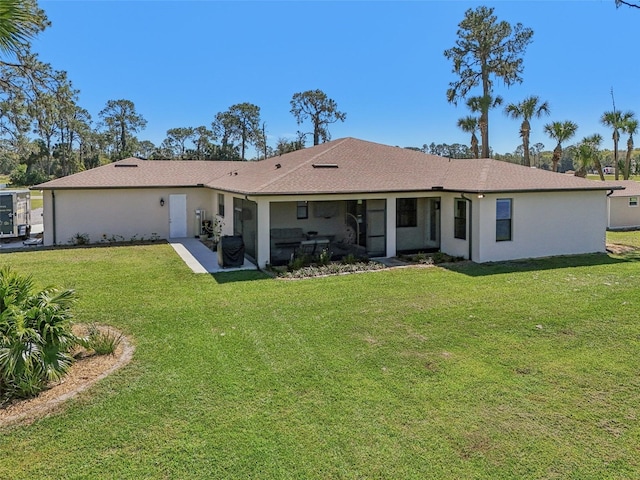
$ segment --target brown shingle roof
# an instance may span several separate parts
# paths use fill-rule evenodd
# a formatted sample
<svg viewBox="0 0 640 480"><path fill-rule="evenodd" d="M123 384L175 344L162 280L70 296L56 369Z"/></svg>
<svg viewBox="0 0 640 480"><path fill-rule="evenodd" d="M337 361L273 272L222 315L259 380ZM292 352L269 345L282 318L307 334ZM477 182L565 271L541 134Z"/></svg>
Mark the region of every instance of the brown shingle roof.
<svg viewBox="0 0 640 480"><path fill-rule="evenodd" d="M257 162L179 161L149 161L129 159L51 181L35 187L39 189L201 186L252 195L268 195L421 191L441 187L447 191L485 193L494 192L611 189L609 185L580 178L488 159L472 160L454 160L397 147L388 146L351 138L346 138Z"/></svg>
<svg viewBox="0 0 640 480"><path fill-rule="evenodd" d="M122 188L183 187L205 185L213 179L240 170L249 166L247 162L213 161L170 161L166 160L154 161L143 160L135 158L128 158L123 160L65 177L59 178L36 186L35 189L63 189Z"/></svg>
<svg viewBox="0 0 640 480"><path fill-rule="evenodd" d="M612 181L605 182L608 184L617 184L623 186L625 190L615 190L611 196L615 197L619 197L640 196L640 183L632 180L621 180L616 182Z"/></svg>

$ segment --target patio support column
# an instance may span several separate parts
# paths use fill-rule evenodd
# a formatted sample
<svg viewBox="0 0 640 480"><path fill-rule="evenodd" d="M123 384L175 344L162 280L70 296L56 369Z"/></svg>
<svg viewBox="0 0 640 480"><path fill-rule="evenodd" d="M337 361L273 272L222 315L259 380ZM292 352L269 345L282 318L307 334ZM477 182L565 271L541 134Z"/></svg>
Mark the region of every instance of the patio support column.
<svg viewBox="0 0 640 480"><path fill-rule="evenodd" d="M268 198L261 198L259 197L255 199L257 206L257 250L257 256L256 260L259 268L264 268L270 260L270 203Z"/></svg>
<svg viewBox="0 0 640 480"><path fill-rule="evenodd" d="M397 253L396 232L396 215L397 209L396 205L397 199L394 197L387 199L386 206L387 211L386 214L386 257L395 257Z"/></svg>

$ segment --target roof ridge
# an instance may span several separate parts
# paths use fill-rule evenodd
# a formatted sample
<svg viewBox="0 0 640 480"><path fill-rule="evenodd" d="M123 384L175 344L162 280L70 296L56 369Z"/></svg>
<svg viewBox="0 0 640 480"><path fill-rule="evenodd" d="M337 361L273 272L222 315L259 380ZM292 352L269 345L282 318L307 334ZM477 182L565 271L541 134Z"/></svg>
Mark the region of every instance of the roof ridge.
<svg viewBox="0 0 640 480"><path fill-rule="evenodd" d="M493 162L491 159L485 159L482 166L480 173L478 177L478 185L479 189L485 189L486 187L487 180L489 176L489 171L491 166Z"/></svg>
<svg viewBox="0 0 640 480"><path fill-rule="evenodd" d="M331 146L325 150L319 153L314 155L307 160L298 164L298 165L290 170L283 173L275 177L271 180L257 187L255 191L260 191L279 180L285 177L307 165L311 162L321 157L344 143L350 139L350 136L340 140L336 140L336 144Z"/></svg>

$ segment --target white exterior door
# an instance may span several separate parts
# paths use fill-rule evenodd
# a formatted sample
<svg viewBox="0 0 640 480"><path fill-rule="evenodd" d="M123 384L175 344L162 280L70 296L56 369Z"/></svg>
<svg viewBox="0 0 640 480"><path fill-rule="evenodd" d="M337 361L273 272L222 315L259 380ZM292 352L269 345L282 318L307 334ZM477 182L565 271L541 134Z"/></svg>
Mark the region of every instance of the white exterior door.
<svg viewBox="0 0 640 480"><path fill-rule="evenodd" d="M169 234L170 238L182 238L187 237L187 198L186 194L173 194L169 196Z"/></svg>

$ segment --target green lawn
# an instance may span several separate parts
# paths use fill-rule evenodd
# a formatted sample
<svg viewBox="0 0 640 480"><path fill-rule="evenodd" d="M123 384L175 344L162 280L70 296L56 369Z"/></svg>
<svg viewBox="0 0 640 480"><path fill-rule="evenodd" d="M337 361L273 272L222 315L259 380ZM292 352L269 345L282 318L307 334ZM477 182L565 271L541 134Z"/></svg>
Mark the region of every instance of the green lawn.
<svg viewBox="0 0 640 480"><path fill-rule="evenodd" d="M415 268L297 281L276 281L255 272L229 273L216 276L192 274L167 245L161 245L25 252L0 255L0 263L37 275L43 285L53 283L79 290L78 321L113 324L131 336L137 348L133 362L70 402L63 411L29 426L0 429L0 478L22 479L259 478L267 479L338 478L518 478L628 479L640 477L640 356L640 257L584 256L489 265L455 264L449 268Z"/></svg>
<svg viewBox="0 0 640 480"><path fill-rule="evenodd" d="M600 178L598 174L588 174L587 177L588 179L601 181L600 180ZM615 175L613 174L609 174L604 176L606 181L614 181L615 179ZM630 175L630 180L640 181L640 176L638 176ZM620 173L619 178L622 179L622 175Z"/></svg>
<svg viewBox="0 0 640 480"><path fill-rule="evenodd" d="M632 246L640 250L640 231L608 231L607 234L607 242L619 244Z"/></svg>
<svg viewBox="0 0 640 480"><path fill-rule="evenodd" d="M43 197L40 195L36 195L35 197L32 193L30 202L31 204L31 208L32 210L43 207Z"/></svg>

